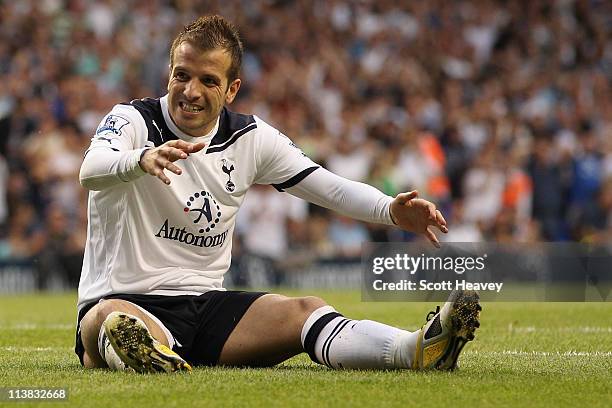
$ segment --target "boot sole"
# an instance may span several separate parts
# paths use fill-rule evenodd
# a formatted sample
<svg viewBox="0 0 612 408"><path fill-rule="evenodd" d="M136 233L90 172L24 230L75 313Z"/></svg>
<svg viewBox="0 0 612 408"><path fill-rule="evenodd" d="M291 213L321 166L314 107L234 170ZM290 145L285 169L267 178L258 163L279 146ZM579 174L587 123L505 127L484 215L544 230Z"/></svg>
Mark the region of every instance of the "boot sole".
<svg viewBox="0 0 612 408"><path fill-rule="evenodd" d="M118 312L114 312L109 315L105 321L105 332L111 344L122 361L137 372L144 373L187 371L191 371L191 366L187 363L179 356L153 338L144 324L138 319L132 316Z"/></svg>
<svg viewBox="0 0 612 408"><path fill-rule="evenodd" d="M451 322L450 344L445 353L436 364L436 368L442 370L453 370L457 368L457 361L460 353L467 342L472 341L475 337L474 332L480 326L479 317L482 308L479 302L479 297L477 292L473 291L460 291L454 293L455 298L448 299L454 303L449 318Z"/></svg>

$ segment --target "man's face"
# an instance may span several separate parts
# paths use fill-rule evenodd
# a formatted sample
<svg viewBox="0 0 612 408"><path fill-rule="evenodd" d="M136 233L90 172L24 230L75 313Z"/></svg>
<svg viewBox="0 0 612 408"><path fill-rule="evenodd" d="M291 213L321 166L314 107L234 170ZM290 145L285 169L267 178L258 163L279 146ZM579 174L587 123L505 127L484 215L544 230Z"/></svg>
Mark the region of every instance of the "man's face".
<svg viewBox="0 0 612 408"><path fill-rule="evenodd" d="M237 79L228 84L227 73L231 63L231 57L229 53L219 48L207 51L203 51L187 42L182 42L175 50L174 59L172 63L168 87L168 102L170 115L177 127L185 133L196 137L205 135L213 128L224 104L232 102L240 86L240 80Z"/></svg>

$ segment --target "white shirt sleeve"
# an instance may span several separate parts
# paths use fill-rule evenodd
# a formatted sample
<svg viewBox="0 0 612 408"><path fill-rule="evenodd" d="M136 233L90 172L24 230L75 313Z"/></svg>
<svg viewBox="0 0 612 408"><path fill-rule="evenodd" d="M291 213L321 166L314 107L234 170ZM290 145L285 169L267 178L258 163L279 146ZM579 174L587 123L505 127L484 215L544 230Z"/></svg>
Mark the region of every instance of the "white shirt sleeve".
<svg viewBox="0 0 612 408"><path fill-rule="evenodd" d="M309 158L286 136L260 119L256 117L257 125L257 140L255 156L256 160L256 175L254 181L255 184L272 184L277 190L281 191L295 184L319 167L318 165Z"/></svg>
<svg viewBox="0 0 612 408"><path fill-rule="evenodd" d="M390 215L390 205L394 198L384 194L377 189L369 185L349 180L335 174L323 168L319 168L293 186L285 190L293 195L318 205L338 212L349 217L368 222L394 225Z"/></svg>
<svg viewBox="0 0 612 408"><path fill-rule="evenodd" d="M141 169L139 162L142 154L148 148L144 146L147 139L147 130L143 118L133 107L125 105L116 105L103 119L98 127L84 158L80 171L79 178L81 185L87 189L99 191L113 186L117 184L134 180L146 173Z"/></svg>

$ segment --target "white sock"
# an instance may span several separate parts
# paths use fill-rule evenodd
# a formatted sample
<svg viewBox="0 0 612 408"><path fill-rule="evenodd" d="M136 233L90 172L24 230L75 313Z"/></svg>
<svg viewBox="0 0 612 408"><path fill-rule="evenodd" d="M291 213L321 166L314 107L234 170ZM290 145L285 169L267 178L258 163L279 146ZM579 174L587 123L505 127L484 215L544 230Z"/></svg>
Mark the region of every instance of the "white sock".
<svg viewBox="0 0 612 408"><path fill-rule="evenodd" d="M124 362L120 358L115 351L106 335L103 324L101 327L98 338L98 349L101 356L107 364L111 370L122 371L133 371L130 367L126 366Z"/></svg>
<svg viewBox="0 0 612 408"><path fill-rule="evenodd" d="M315 362L327 365L332 368L375 369L410 368L415 354L418 332L410 332L370 320L354 320L346 319L331 306L324 306L314 311L306 321L302 330L301 338L304 348Z"/></svg>

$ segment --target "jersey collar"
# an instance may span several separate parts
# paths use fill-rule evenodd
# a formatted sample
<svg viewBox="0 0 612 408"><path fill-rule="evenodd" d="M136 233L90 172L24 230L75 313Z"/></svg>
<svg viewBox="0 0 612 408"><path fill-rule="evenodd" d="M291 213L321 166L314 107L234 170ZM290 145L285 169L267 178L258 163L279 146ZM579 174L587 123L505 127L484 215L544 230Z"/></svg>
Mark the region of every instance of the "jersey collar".
<svg viewBox="0 0 612 408"><path fill-rule="evenodd" d="M187 134L180 130L175 124L171 118L168 109L168 94L160 98L161 108L165 123L171 131L173 133L179 138L188 142L195 143L199 142L203 142L208 143L217 132L219 128L219 118L218 116L215 125L211 131L205 135L200 137L194 137Z"/></svg>

